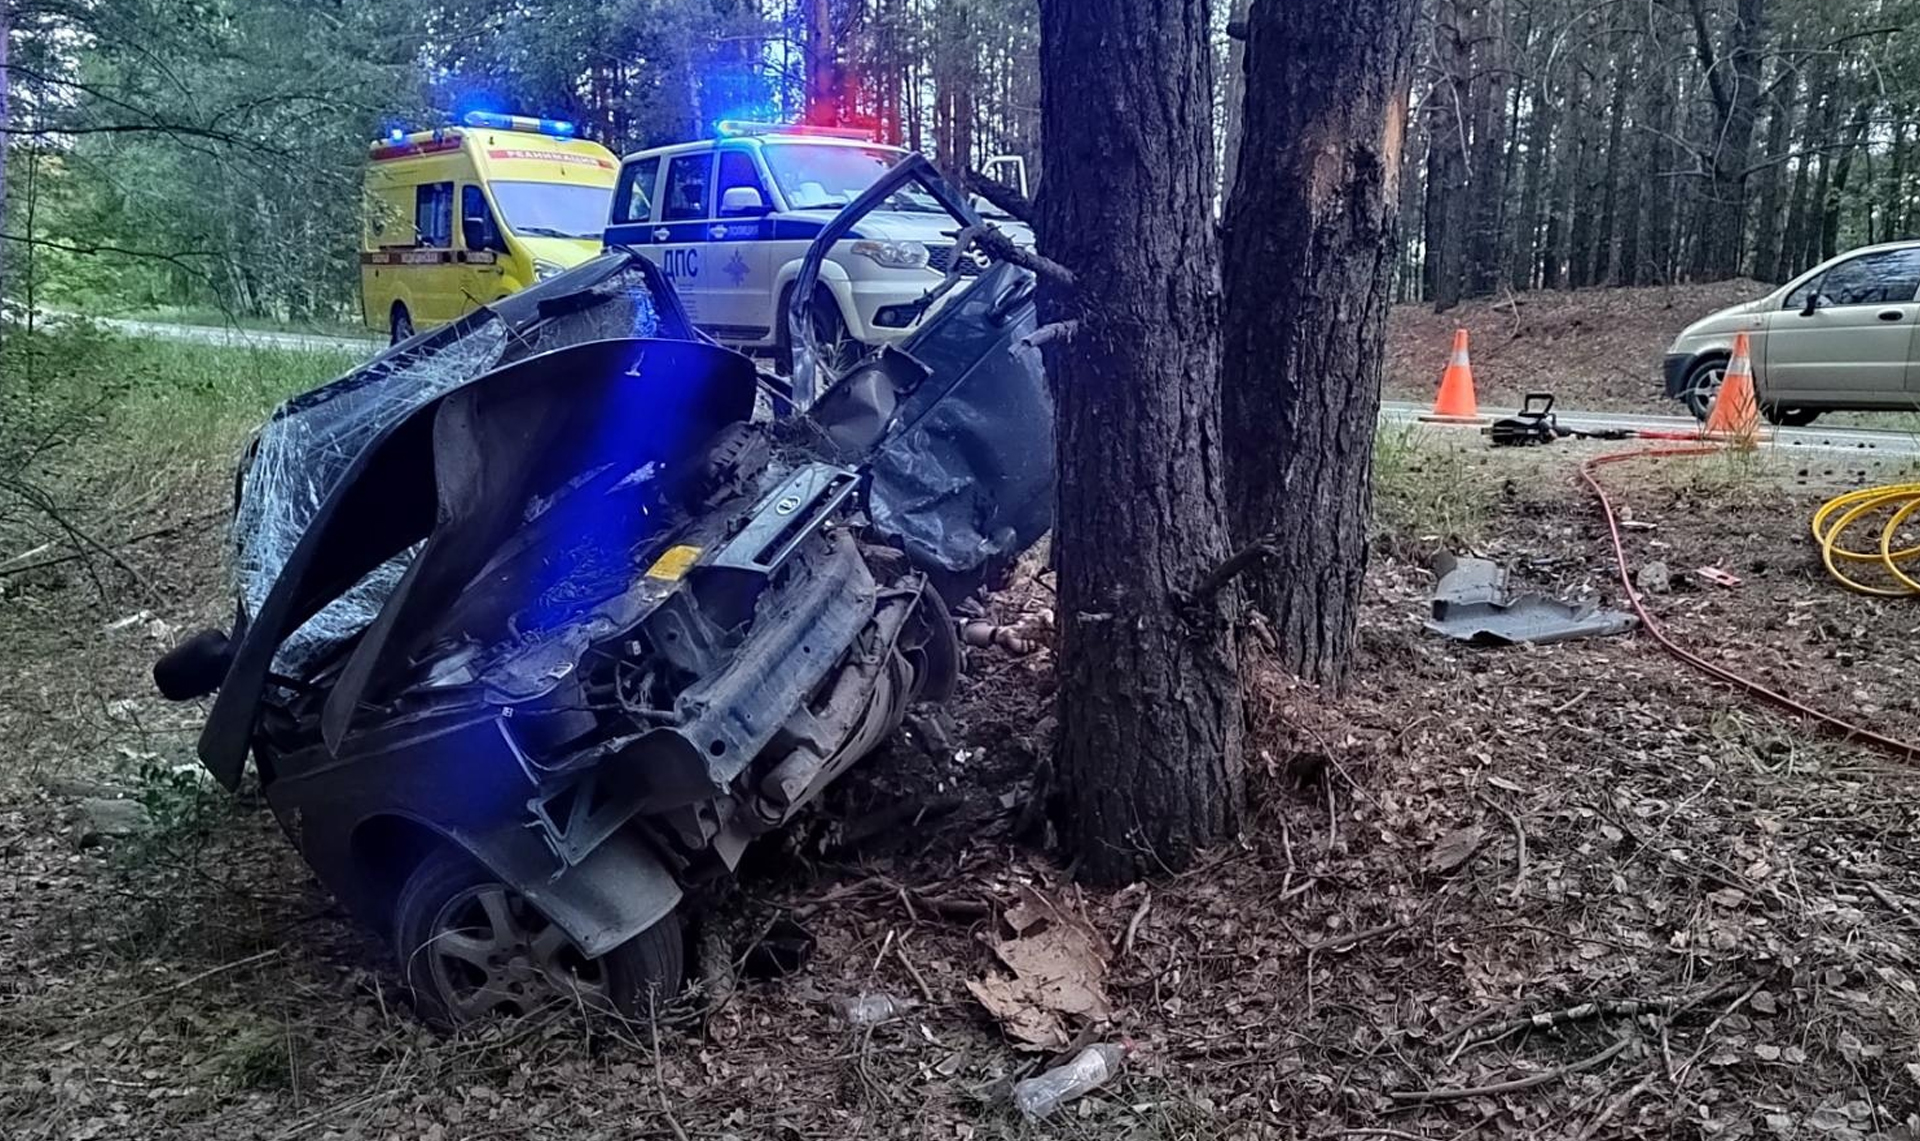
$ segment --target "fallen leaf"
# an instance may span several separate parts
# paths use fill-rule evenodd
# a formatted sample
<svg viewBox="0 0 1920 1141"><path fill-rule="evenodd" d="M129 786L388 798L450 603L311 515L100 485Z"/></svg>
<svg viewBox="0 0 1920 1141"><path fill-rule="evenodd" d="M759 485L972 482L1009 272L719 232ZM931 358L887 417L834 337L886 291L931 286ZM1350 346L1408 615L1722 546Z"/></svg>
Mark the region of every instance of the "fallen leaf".
<svg viewBox="0 0 1920 1141"><path fill-rule="evenodd" d="M1428 854L1426 861L1428 872L1439 874L1451 872L1464 864L1485 841L1487 831L1478 825L1473 825L1448 833L1436 842Z"/></svg>
<svg viewBox="0 0 1920 1141"><path fill-rule="evenodd" d="M1019 1049L1063 1049L1070 1041L1069 1024L1106 1022L1112 1015L1103 988L1111 952L1107 943L1086 920L1055 899L1033 888L1020 886L1021 900L1004 912L1014 937L994 941L993 952L1012 975L992 974L983 979L966 981L969 991L992 1014Z"/></svg>

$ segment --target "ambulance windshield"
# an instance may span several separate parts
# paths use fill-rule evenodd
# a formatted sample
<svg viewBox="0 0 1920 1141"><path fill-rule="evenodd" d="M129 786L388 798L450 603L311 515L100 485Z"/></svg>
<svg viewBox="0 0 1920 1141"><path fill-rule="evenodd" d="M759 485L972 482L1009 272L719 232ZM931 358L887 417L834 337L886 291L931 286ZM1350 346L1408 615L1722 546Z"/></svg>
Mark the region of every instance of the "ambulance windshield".
<svg viewBox="0 0 1920 1141"><path fill-rule="evenodd" d="M896 164L904 153L889 148L791 142L764 145L763 154L768 168L793 210L843 208ZM884 208L889 210L942 213L937 201L916 186L907 186L889 198Z"/></svg>
<svg viewBox="0 0 1920 1141"><path fill-rule="evenodd" d="M606 223L612 194L611 186L526 181L494 180L489 183L506 228L521 236L579 239L600 239Z"/></svg>

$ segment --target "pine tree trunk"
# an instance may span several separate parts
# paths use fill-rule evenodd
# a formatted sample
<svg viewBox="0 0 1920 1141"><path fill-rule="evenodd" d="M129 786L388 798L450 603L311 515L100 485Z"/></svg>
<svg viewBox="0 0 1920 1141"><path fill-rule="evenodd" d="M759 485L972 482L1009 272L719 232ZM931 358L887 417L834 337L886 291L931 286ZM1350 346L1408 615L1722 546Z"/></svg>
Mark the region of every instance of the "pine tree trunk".
<svg viewBox="0 0 1920 1141"><path fill-rule="evenodd" d="M1776 75L1775 97L1768 111L1764 159L1767 165L1754 176L1758 179L1755 234L1749 274L1759 280L1774 281L1779 259L1783 169L1790 138L1798 75L1784 58Z"/></svg>
<svg viewBox="0 0 1920 1141"><path fill-rule="evenodd" d="M1371 464L1395 246L1400 163L1410 82L1413 0L1255 0L1250 19L1248 97L1241 174L1227 208L1223 281L1227 292L1223 371L1228 489L1236 543L1269 542L1274 557L1249 579L1250 595L1270 622L1283 664L1305 678L1339 684L1349 664L1367 553Z"/></svg>
<svg viewBox="0 0 1920 1141"><path fill-rule="evenodd" d="M1675 152L1669 137L1673 130L1677 79L1669 75L1659 75L1648 86L1647 118L1649 127L1647 178L1646 241L1642 272L1636 276L1636 282L1670 283L1675 276L1674 233L1677 199L1674 170Z"/></svg>
<svg viewBox="0 0 1920 1141"><path fill-rule="evenodd" d="M8 50L10 39L9 11L13 0L0 0L0 228L6 224L6 159L11 146L9 93L11 73L8 66ZM4 299L6 257L5 242L0 240L0 299Z"/></svg>
<svg viewBox="0 0 1920 1141"><path fill-rule="evenodd" d="M1804 260L1807 243L1809 204L1818 139L1826 133L1831 117L1832 93L1825 88L1825 76L1831 73L1816 60L1809 76L1799 158L1795 162L1784 227L1773 280L1784 281L1806 267Z"/></svg>
<svg viewBox="0 0 1920 1141"><path fill-rule="evenodd" d="M1465 109L1468 95L1466 45L1459 0L1439 0L1434 16L1434 82L1424 103L1428 144L1427 182L1424 212L1426 239L1426 284L1436 312L1445 312L1459 303L1465 282L1468 171Z"/></svg>
<svg viewBox="0 0 1920 1141"><path fill-rule="evenodd" d="M1591 87L1583 73L1575 76L1573 105L1569 108L1568 129L1563 134L1563 144L1571 152L1562 161L1563 175L1559 187L1554 221L1558 226L1550 255L1562 277L1553 284L1576 288L1587 284L1585 250L1592 227L1591 213L1586 207L1588 190L1591 179L1589 158L1592 115L1585 112L1586 101L1591 95Z"/></svg>
<svg viewBox="0 0 1920 1141"><path fill-rule="evenodd" d="M1890 154L1886 188L1882 199L1883 225L1882 240L1893 240L1905 237L1905 186L1910 158L1911 143L1910 124L1905 120L1910 110L1896 105L1893 110L1896 120Z"/></svg>
<svg viewBox="0 0 1920 1141"><path fill-rule="evenodd" d="M1612 54L1615 73L1610 105L1607 148L1603 166L1600 222L1593 249L1591 280L1596 284L1620 284L1620 265L1618 236L1620 195L1619 188L1628 87L1632 72L1630 59L1625 48L1625 36L1615 37Z"/></svg>
<svg viewBox="0 0 1920 1141"><path fill-rule="evenodd" d="M1211 207L1214 190L1212 57L1205 0L1041 0L1042 165L1037 218L1040 248L1077 275L1074 290L1043 282L1040 300L1044 321L1079 320L1078 333L1045 349L1056 402L1058 493L1054 549L1058 578L1058 772L1068 835L1085 876L1107 884L1189 865L1198 850L1231 838L1243 808L1242 714L1236 646L1226 611L1232 588L1190 611L1176 603L1228 554L1220 434L1218 245Z"/></svg>
<svg viewBox="0 0 1920 1141"><path fill-rule="evenodd" d="M1841 206L1843 197L1850 183L1856 154L1863 143L1868 126L1872 107L1871 102L1863 102L1857 109L1847 131L1846 139L1834 160L1834 177L1823 199L1824 205L1821 222L1819 261L1831 258L1840 253L1838 240Z"/></svg>
<svg viewBox="0 0 1920 1141"><path fill-rule="evenodd" d="M1542 225L1541 213L1542 203L1548 199L1546 189L1552 173L1548 163L1555 122L1555 106L1542 79L1532 96L1523 189L1516 232L1516 240L1511 282L1515 290L1531 289L1540 281L1538 255Z"/></svg>
<svg viewBox="0 0 1920 1141"><path fill-rule="evenodd" d="M1760 89L1759 53L1763 0L1736 0L1735 19L1724 59L1717 55L1705 22L1704 0L1690 0L1696 31L1696 52L1709 84L1715 113L1701 238L1702 248L1697 262L1705 276L1718 279L1734 276L1739 269L1746 210L1746 177Z"/></svg>
<svg viewBox="0 0 1920 1141"><path fill-rule="evenodd" d="M1504 3L1500 0L1488 0L1478 9L1478 23L1472 55L1474 82L1472 86L1472 163L1467 291L1475 297L1492 293L1501 280L1502 242L1507 189L1506 170L1507 95L1510 77Z"/></svg>
<svg viewBox="0 0 1920 1141"><path fill-rule="evenodd" d="M1241 36L1229 39L1225 74L1221 79L1223 105L1222 198L1231 193L1235 179L1244 120L1245 86L1245 40ZM1244 27L1250 0L1229 0L1229 23Z"/></svg>
<svg viewBox="0 0 1920 1141"><path fill-rule="evenodd" d="M836 46L833 41L830 0L806 0L805 77L805 122L817 125L833 125L839 122L839 83L836 64Z"/></svg>

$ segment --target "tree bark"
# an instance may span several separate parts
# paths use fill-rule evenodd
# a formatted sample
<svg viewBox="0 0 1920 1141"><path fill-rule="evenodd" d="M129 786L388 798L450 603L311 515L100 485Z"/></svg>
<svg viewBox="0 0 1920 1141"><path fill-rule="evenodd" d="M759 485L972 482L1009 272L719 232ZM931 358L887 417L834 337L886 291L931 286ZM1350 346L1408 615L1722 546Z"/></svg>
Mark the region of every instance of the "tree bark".
<svg viewBox="0 0 1920 1141"><path fill-rule="evenodd" d="M1819 260L1831 259L1840 252L1838 239L1842 198L1850 184L1855 156L1863 143L1869 125L1872 103L1863 101L1858 107L1847 130L1845 141L1840 145L1834 163L1834 176L1823 199L1823 210L1820 229L1820 243Z"/></svg>
<svg viewBox="0 0 1920 1141"><path fill-rule="evenodd" d="M1505 5L1501 0L1483 0L1477 14L1477 30L1471 56L1473 63L1471 134L1472 164L1466 289L1471 296L1488 296L1501 281L1502 242L1507 191L1507 97L1510 81Z"/></svg>
<svg viewBox="0 0 1920 1141"><path fill-rule="evenodd" d="M1628 37L1622 33L1613 37L1612 53L1614 73L1609 115L1607 150L1604 162L1600 222L1592 255L1591 281L1595 284L1620 284L1620 244L1618 234L1620 223L1620 173L1623 156L1623 139L1629 83L1633 72L1627 47Z"/></svg>
<svg viewBox="0 0 1920 1141"><path fill-rule="evenodd" d="M1226 73L1221 82L1223 105L1222 111L1223 129L1221 195L1222 201L1234 184L1244 121L1245 85L1245 39L1239 36L1231 36L1228 41ZM1229 26L1245 27L1249 0L1229 0Z"/></svg>
<svg viewBox="0 0 1920 1141"><path fill-rule="evenodd" d="M1759 51L1764 0L1736 0L1735 20L1724 59L1718 57L1705 19L1705 0L1689 0L1696 33L1696 53L1707 79L1715 113L1713 132L1705 154L1709 173L1701 231L1702 250L1699 263L1705 275L1725 279L1738 273L1746 210L1745 183L1760 88Z"/></svg>
<svg viewBox="0 0 1920 1141"><path fill-rule="evenodd" d="M1677 79L1669 74L1656 75L1648 87L1647 117L1650 136L1648 147L1647 193L1650 197L1647 207L1645 252L1641 270L1636 276L1636 282L1669 283L1675 276L1674 240L1677 194L1674 170L1677 154L1669 136L1674 130ZM1649 11L1649 35L1653 30Z"/></svg>
<svg viewBox="0 0 1920 1141"><path fill-rule="evenodd" d="M12 138L7 129L10 125L10 109L9 92L11 75L8 65L8 50L10 39L10 25L9 16L12 0L0 0L0 229L6 223L6 161ZM0 241L0 299L4 299L6 254L4 241Z"/></svg>
<svg viewBox="0 0 1920 1141"><path fill-rule="evenodd" d="M1754 240L1749 274L1759 280L1774 282L1779 260L1783 170L1788 149L1798 86L1798 71L1784 57L1778 66L1773 86L1774 98L1769 108L1763 158L1767 165L1757 173L1758 185Z"/></svg>
<svg viewBox="0 0 1920 1141"><path fill-rule="evenodd" d="M1539 257L1542 203L1548 200L1547 186L1552 174L1548 161L1555 124L1555 104L1547 88L1547 81L1543 76L1534 88L1529 121L1527 152L1513 263L1512 286L1517 290L1531 289L1539 282Z"/></svg>
<svg viewBox="0 0 1920 1141"><path fill-rule="evenodd" d="M840 87L829 0L806 0L805 76L805 100L804 119L808 124L830 126L839 123Z"/></svg>
<svg viewBox="0 0 1920 1141"><path fill-rule="evenodd" d="M1424 215L1426 242L1426 285L1436 312L1445 312L1458 304L1464 291L1468 186L1466 105L1469 92L1466 70L1468 61L1460 0L1439 0L1434 10L1433 83L1423 104L1426 123L1428 154Z"/></svg>
<svg viewBox="0 0 1920 1141"><path fill-rule="evenodd" d="M1189 865L1197 851L1231 837L1243 811L1242 711L1235 640L1227 615L1234 591L1191 609L1176 602L1228 554L1220 437L1218 244L1214 222L1213 73L1207 0L1041 0L1042 166L1036 207L1040 248L1074 273L1077 288L1043 280L1039 298L1044 322L1078 320L1078 333L1045 346L1055 399L1057 460L1058 774L1063 782L1064 829L1088 878L1109 884Z"/></svg>
<svg viewBox="0 0 1920 1141"><path fill-rule="evenodd" d="M1240 174L1227 206L1224 275L1227 294L1223 371L1229 501L1236 543L1265 541L1274 554L1248 581L1251 597L1270 621L1284 666L1311 680L1340 684L1348 669L1366 563L1372 456L1394 253L1400 167L1410 81L1414 0L1256 0L1250 13L1248 94Z"/></svg>
<svg viewBox="0 0 1920 1141"><path fill-rule="evenodd" d="M1795 162L1781 246L1778 254L1774 279L1784 281L1807 266L1805 260L1814 164L1819 159L1816 150L1819 139L1824 137L1831 124L1835 94L1829 87L1832 70L1816 58L1809 73L1799 157Z"/></svg>

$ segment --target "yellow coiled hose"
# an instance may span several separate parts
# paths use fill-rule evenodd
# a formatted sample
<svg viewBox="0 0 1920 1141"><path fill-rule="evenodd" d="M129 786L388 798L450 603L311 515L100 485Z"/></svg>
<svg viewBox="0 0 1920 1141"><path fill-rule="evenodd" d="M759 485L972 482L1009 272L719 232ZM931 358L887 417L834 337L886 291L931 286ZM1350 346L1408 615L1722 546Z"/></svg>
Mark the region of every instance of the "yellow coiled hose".
<svg viewBox="0 0 1920 1141"><path fill-rule="evenodd" d="M1830 499L1817 510L1812 519L1812 533L1821 550L1823 563L1834 579L1853 591L1886 598L1920 595L1920 581L1905 571L1901 565L1920 558L1920 544L1894 549L1897 534L1909 517L1920 511L1920 483L1898 483L1856 490ZM1885 512L1885 521L1879 525L1878 543L1871 551L1842 546L1842 538L1856 523ZM1879 563L1898 585L1886 586L1864 584L1843 571L1840 564Z"/></svg>

